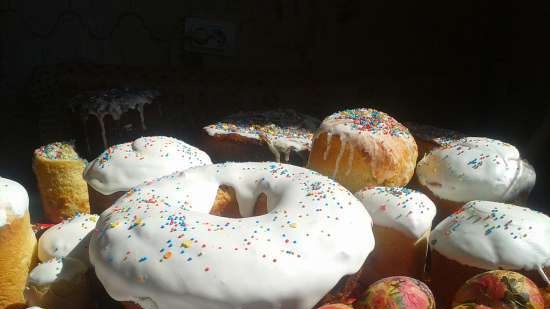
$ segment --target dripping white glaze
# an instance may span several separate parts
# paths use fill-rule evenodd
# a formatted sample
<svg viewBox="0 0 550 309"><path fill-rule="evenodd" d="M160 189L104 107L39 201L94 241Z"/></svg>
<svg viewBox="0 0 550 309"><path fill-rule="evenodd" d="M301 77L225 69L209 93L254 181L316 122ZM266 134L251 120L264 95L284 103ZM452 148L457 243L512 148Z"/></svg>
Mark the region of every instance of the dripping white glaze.
<svg viewBox="0 0 550 309"><path fill-rule="evenodd" d="M550 280L543 269L542 268L540 265L537 269L538 272L540 276L541 276L548 286L550 286Z"/></svg>
<svg viewBox="0 0 550 309"><path fill-rule="evenodd" d="M332 178L335 179L339 169L340 162L342 158L345 151L345 146L346 148L347 143L345 139L340 139L341 145L340 143L340 147L335 163L335 167L333 171Z"/></svg>
<svg viewBox="0 0 550 309"><path fill-rule="evenodd" d="M332 144L331 145L332 135L331 133L327 133L326 142L326 146L323 155L323 159L326 160L327 160L328 155Z"/></svg>
<svg viewBox="0 0 550 309"><path fill-rule="evenodd" d="M407 165L401 170L410 170L412 175L416 162L417 148L414 139L407 128L385 113L372 109L362 108L357 109L346 110L335 113L325 118L321 124L315 135L315 141L321 134L326 134L327 138L327 144L322 157L327 160L330 148L332 145L331 140L333 136L338 136L343 145L346 144L352 149L358 148L362 152L368 154L371 159L371 170L381 183L388 178L395 177L396 171L389 169L382 169L378 166L387 166L387 163L382 164L380 163L390 161L394 164L400 162ZM408 148L408 154L414 157L414 161L411 157L404 160L401 158L404 148Z"/></svg>
<svg viewBox="0 0 550 309"><path fill-rule="evenodd" d="M144 106L142 105L138 105L137 109L139 113L140 119L141 128L145 131L147 129L145 123L144 110Z"/></svg>
<svg viewBox="0 0 550 309"><path fill-rule="evenodd" d="M99 114L92 112L90 114L95 116L97 119L100 127L100 131L102 139L103 144L105 148L108 148L109 146L108 140L106 135L106 131L104 121L105 114Z"/></svg>
<svg viewBox="0 0 550 309"><path fill-rule="evenodd" d="M349 191L330 179L312 171L291 165L264 162L266 163L225 163L193 168L135 187L101 215L90 243L90 259L100 280L110 295L117 300L135 302L145 307L153 303L160 309L184 308L219 309L311 309L344 275L355 273L362 265L374 246L370 216L363 206ZM268 211L266 215L236 219L209 215L218 187L223 184L235 188L241 214L251 216L257 196L262 192L267 195Z"/></svg>
<svg viewBox="0 0 550 309"><path fill-rule="evenodd" d="M229 116L217 123L204 127L205 132L211 136L221 136L235 134L248 138L257 140L264 141L274 155L275 158L279 163L282 153L287 162L291 151L298 152L311 150L311 145L313 133L318 126L319 120L307 115L297 113L293 110L276 110L260 112L241 113Z"/></svg>
<svg viewBox="0 0 550 309"><path fill-rule="evenodd" d="M355 151L352 144L349 144L349 148L350 148L349 152L348 161L348 168L345 175L348 176L351 172L353 163L354 153Z"/></svg>
<svg viewBox="0 0 550 309"><path fill-rule="evenodd" d="M73 110L80 112L84 119L88 115L92 115L96 117L100 127L102 140L106 149L109 145L104 123L105 116L110 115L115 120L119 120L122 115L130 110L135 110L139 113L142 130L146 130L144 112L145 105L150 104L160 93L155 90L140 90L125 88L121 89L114 89L88 92L78 95L71 100L70 105Z"/></svg>
<svg viewBox="0 0 550 309"><path fill-rule="evenodd" d="M280 153L279 149L278 149L273 145L272 141L266 138L262 138L266 143L267 144L269 149L272 153L274 156L276 162L281 162L280 157Z"/></svg>

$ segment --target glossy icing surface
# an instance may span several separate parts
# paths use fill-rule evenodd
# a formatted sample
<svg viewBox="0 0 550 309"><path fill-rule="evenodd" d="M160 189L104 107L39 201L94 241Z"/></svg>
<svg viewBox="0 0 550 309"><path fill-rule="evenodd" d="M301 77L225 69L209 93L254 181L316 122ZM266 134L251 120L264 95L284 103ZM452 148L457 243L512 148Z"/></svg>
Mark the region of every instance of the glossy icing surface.
<svg viewBox="0 0 550 309"><path fill-rule="evenodd" d="M514 270L524 269L533 270L550 266L550 218L542 213L518 206L488 201L473 201L464 205L461 210L450 216L437 225L431 233L430 240L431 247L439 253L450 259L469 266L490 270L500 268Z"/></svg>
<svg viewBox="0 0 550 309"><path fill-rule="evenodd" d="M147 309L154 308L249 309L310 309L345 275L357 272L374 246L371 218L361 203L347 190L335 182L313 171L290 165L265 162L261 163L229 163L197 167L152 181L132 189L101 215L90 243L90 259L95 268L97 276L114 299L135 302ZM235 219L209 215L218 187L223 184L235 188L240 213L245 218ZM259 193L266 193L269 213L251 218Z"/></svg>
<svg viewBox="0 0 550 309"><path fill-rule="evenodd" d="M29 199L28 194L24 187L18 183L12 180L5 178L0 177L0 227L4 226L8 222L8 218L11 216L22 217L26 213L28 209Z"/></svg>
<svg viewBox="0 0 550 309"><path fill-rule="evenodd" d="M204 127L204 129L210 136L236 134L248 138L266 142L271 150L274 154L276 161L280 161L282 155L287 162L291 151L297 152L311 149L311 145L314 132L319 125L320 121L310 116L297 113L293 110L271 110L273 111L241 113L229 116L219 122Z"/></svg>
<svg viewBox="0 0 550 309"><path fill-rule="evenodd" d="M69 282L78 276L82 275L86 272L87 268L84 264L77 260L70 258L54 258L38 265L29 273L28 282L29 285L39 286L48 285L61 280L67 281Z"/></svg>
<svg viewBox="0 0 550 309"><path fill-rule="evenodd" d="M40 238L38 244L38 256L40 260L44 262L56 257L60 258L68 256L79 260L85 264L89 264L88 248L89 244L90 234L94 229L99 216L87 214L79 214L72 218L55 225L44 232Z"/></svg>
<svg viewBox="0 0 550 309"><path fill-rule="evenodd" d="M132 142L116 145L109 148L87 166L84 172L84 178L92 188L106 196L120 191L125 191L146 181L192 167L211 164L209 156L204 152L175 138L160 136L153 136L149 137L142 137Z"/></svg>
<svg viewBox="0 0 550 309"><path fill-rule="evenodd" d="M432 201L425 195L420 192L411 189L400 187L370 187L356 192L355 195L364 205L373 219L374 224L398 230L407 235L415 239L422 237L427 231L431 230L432 222L436 212L436 207Z"/></svg>
<svg viewBox="0 0 550 309"><path fill-rule="evenodd" d="M418 163L416 172L420 183L440 198L455 202L467 202L473 200L486 200L502 202L513 200L520 192L531 189L535 182L535 174L531 167L521 161L519 152L514 146L500 141L487 138L467 137L450 143L443 147L434 149Z"/></svg>

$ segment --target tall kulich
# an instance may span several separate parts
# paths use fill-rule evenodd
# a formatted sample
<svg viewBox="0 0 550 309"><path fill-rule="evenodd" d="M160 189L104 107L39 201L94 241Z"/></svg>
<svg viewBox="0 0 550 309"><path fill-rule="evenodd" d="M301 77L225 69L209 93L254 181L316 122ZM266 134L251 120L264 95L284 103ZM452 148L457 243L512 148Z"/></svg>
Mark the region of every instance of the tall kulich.
<svg viewBox="0 0 550 309"><path fill-rule="evenodd" d="M74 216L79 213L89 213L90 210L87 185L83 178L84 169L86 164L84 160L80 158L71 144L63 142L57 142L40 147L35 150L33 161L33 169L36 176L41 197L43 210L46 217L50 222L57 223Z"/></svg>
<svg viewBox="0 0 550 309"><path fill-rule="evenodd" d="M26 190L18 183L14 181L0 177L0 309L8 308L12 309L25 308L25 301L23 293L29 270L36 261L36 239L31 227L28 206L29 199Z"/></svg>
<svg viewBox="0 0 550 309"><path fill-rule="evenodd" d="M423 279L428 249L428 240L436 210L434 203L425 195L420 192L411 189L400 187L367 187L354 194L363 204L373 219L374 224L373 229L376 245L373 251L369 256L364 266L366 270L360 279L363 286L367 286L380 279L399 275Z"/></svg>

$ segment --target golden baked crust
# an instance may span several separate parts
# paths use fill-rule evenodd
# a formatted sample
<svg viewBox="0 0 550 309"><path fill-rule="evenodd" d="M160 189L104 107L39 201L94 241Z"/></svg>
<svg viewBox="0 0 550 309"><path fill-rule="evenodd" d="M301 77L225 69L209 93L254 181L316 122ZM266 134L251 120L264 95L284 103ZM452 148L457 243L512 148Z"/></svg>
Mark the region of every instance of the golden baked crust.
<svg viewBox="0 0 550 309"><path fill-rule="evenodd" d="M8 223L0 228L0 309L9 308L9 309L26 308L23 293L29 271L37 262L36 245L37 241L30 225L29 213L27 212L22 218L16 217L8 218Z"/></svg>
<svg viewBox="0 0 550 309"><path fill-rule="evenodd" d="M308 162L308 167L336 180L351 191L355 192L367 186L405 186L413 176L418 154L417 146L414 139L407 128L385 113L373 109L362 108L341 111L331 115L324 119L314 138Z"/></svg>
<svg viewBox="0 0 550 309"><path fill-rule="evenodd" d="M33 169L36 176L44 210L45 215L49 221L56 223L60 222L64 219L70 218L79 213L90 213L90 208L88 194L87 185L83 178L84 164L82 160L52 160L39 156L35 156L33 162Z"/></svg>
<svg viewBox="0 0 550 309"><path fill-rule="evenodd" d="M405 186L413 176L417 153L416 145L412 139L407 142L403 141L392 143L393 147L389 147L389 144L381 143L374 145L369 149L363 149L359 147L350 147L349 143L342 144L340 137L336 135L331 136L329 145L327 132L322 132L314 140L308 163L308 168L315 170L322 174L333 178L349 190L355 192L367 186Z"/></svg>
<svg viewBox="0 0 550 309"><path fill-rule="evenodd" d="M210 212L213 215L231 218L242 218L237 200L236 194L234 188L225 185L221 185L218 189L216 197L213 205ZM253 216L259 216L267 213L267 197L264 193L260 193L257 198L253 212Z"/></svg>

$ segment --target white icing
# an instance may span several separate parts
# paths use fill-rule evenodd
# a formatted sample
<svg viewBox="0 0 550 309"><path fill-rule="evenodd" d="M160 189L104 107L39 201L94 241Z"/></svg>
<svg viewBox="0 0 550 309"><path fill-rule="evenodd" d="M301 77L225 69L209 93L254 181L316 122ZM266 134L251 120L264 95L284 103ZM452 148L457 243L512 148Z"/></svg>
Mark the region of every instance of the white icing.
<svg viewBox="0 0 550 309"><path fill-rule="evenodd" d="M326 141L327 145L325 148L323 155L323 160L327 160L330 149L332 144L331 145L332 135L333 134L327 133Z"/></svg>
<svg viewBox="0 0 550 309"><path fill-rule="evenodd" d="M92 112L91 114L95 116L98 120L100 128L100 131L102 139L103 144L105 148L109 147L109 144L107 139L105 126L104 121L105 114L99 114Z"/></svg>
<svg viewBox="0 0 550 309"><path fill-rule="evenodd" d="M146 181L192 167L204 165L212 163L209 157L206 153L175 138L159 136L152 137L142 137L132 142L113 146L109 148L87 166L84 172L84 178L91 187L104 195L109 195L121 191L125 191Z"/></svg>
<svg viewBox="0 0 550 309"><path fill-rule="evenodd" d="M348 159L348 168L345 175L348 176L351 172L353 163L353 159L355 150L354 151L353 145L350 144L349 147L350 147Z"/></svg>
<svg viewBox="0 0 550 309"><path fill-rule="evenodd" d="M227 163L194 168L167 176L132 189L101 215L90 243L90 259L101 282L112 297L120 301L133 301L145 308L258 309L310 309L345 275L357 272L374 246L371 218L360 202L347 190L335 182L313 171L290 165L265 162L261 163ZM235 188L240 212L245 218L235 219L209 215L218 187L223 184ZM268 214L251 218L256 200L261 193L267 194Z"/></svg>
<svg viewBox="0 0 550 309"><path fill-rule="evenodd" d="M431 247L439 253L450 259L469 266L490 270L500 268L514 270L524 269L533 270L550 266L550 217L530 209L514 205L485 201L471 201L463 206L460 211L448 217L440 223L436 227L431 233L430 239Z"/></svg>
<svg viewBox="0 0 550 309"><path fill-rule="evenodd" d="M56 257L70 257L79 260L88 266L89 262L88 248L91 231L95 228L97 220L100 216L87 214L79 214L74 217L64 221L50 228L43 233L38 242L38 256L41 261L46 261Z"/></svg>
<svg viewBox="0 0 550 309"><path fill-rule="evenodd" d="M313 134L320 121L308 115L300 114L290 109L288 110L277 110L262 112L241 113L229 116L220 122L202 128L211 136L218 136L236 134L248 138L265 142L273 154L276 161L280 163L281 153L287 162L292 151L298 152L310 150Z"/></svg>
<svg viewBox="0 0 550 309"><path fill-rule="evenodd" d="M29 285L40 286L49 285L58 281L66 281L70 282L87 271L87 267L80 261L70 258L54 258L38 265L29 273L28 282Z"/></svg>
<svg viewBox="0 0 550 309"><path fill-rule="evenodd" d="M436 207L432 201L425 195L417 191L406 188L398 187L372 187L361 190L354 194L363 204L370 214L375 225L391 228L399 231L414 239L418 239L422 237L431 229L432 223L436 213Z"/></svg>
<svg viewBox="0 0 550 309"><path fill-rule="evenodd" d="M336 176L338 172L341 160L345 151L345 148L347 144L344 139L341 140L341 144L335 163L335 167L333 171L332 178L334 179Z"/></svg>
<svg viewBox="0 0 550 309"><path fill-rule="evenodd" d="M402 152L396 149L402 149L404 144L410 148L410 154L417 154L416 144L413 137L405 127L387 114L373 109L360 108L337 112L325 118L313 138L314 142L321 134L326 134L327 138L327 145L324 150L323 159L327 160L332 138L337 135L340 140L341 147L333 174L336 175L340 162L338 159L343 153L342 148L349 146L351 152L356 146L361 151L367 154L371 161L372 171L380 182L395 176L395 171L388 169L377 169L376 166L380 166L379 162L390 160L394 166L400 162L404 162L406 165L410 161L410 171L414 168L413 162L417 160L404 160L400 158Z"/></svg>
<svg viewBox="0 0 550 309"><path fill-rule="evenodd" d="M538 266L537 271L541 277L542 277L545 282L546 282L547 286L550 286L550 280L542 268L543 267L539 267Z"/></svg>
<svg viewBox="0 0 550 309"><path fill-rule="evenodd" d="M0 177L0 227L7 225L9 216L23 217L27 211L29 202L28 194L24 187L18 183L9 179L4 178Z"/></svg>
<svg viewBox="0 0 550 309"><path fill-rule="evenodd" d="M121 89L114 89L90 92L79 95L70 100L70 105L73 110L78 110L85 119L88 115L92 115L97 118L100 126L102 138L105 148L108 148L108 143L104 123L105 116L109 115L115 120L119 120L122 115L130 110L137 110L139 113L142 130L146 130L144 114L144 106L151 103L160 93L155 90L140 90L125 88Z"/></svg>
<svg viewBox="0 0 550 309"><path fill-rule="evenodd" d="M437 196L443 199L456 202L466 202L474 200L486 200L503 202L515 199L519 193L530 190L535 183L535 175L533 169L521 161L519 152L514 146L497 140L475 137L469 137L450 143L443 147L434 149L418 163L416 173L421 184L426 187Z"/></svg>

